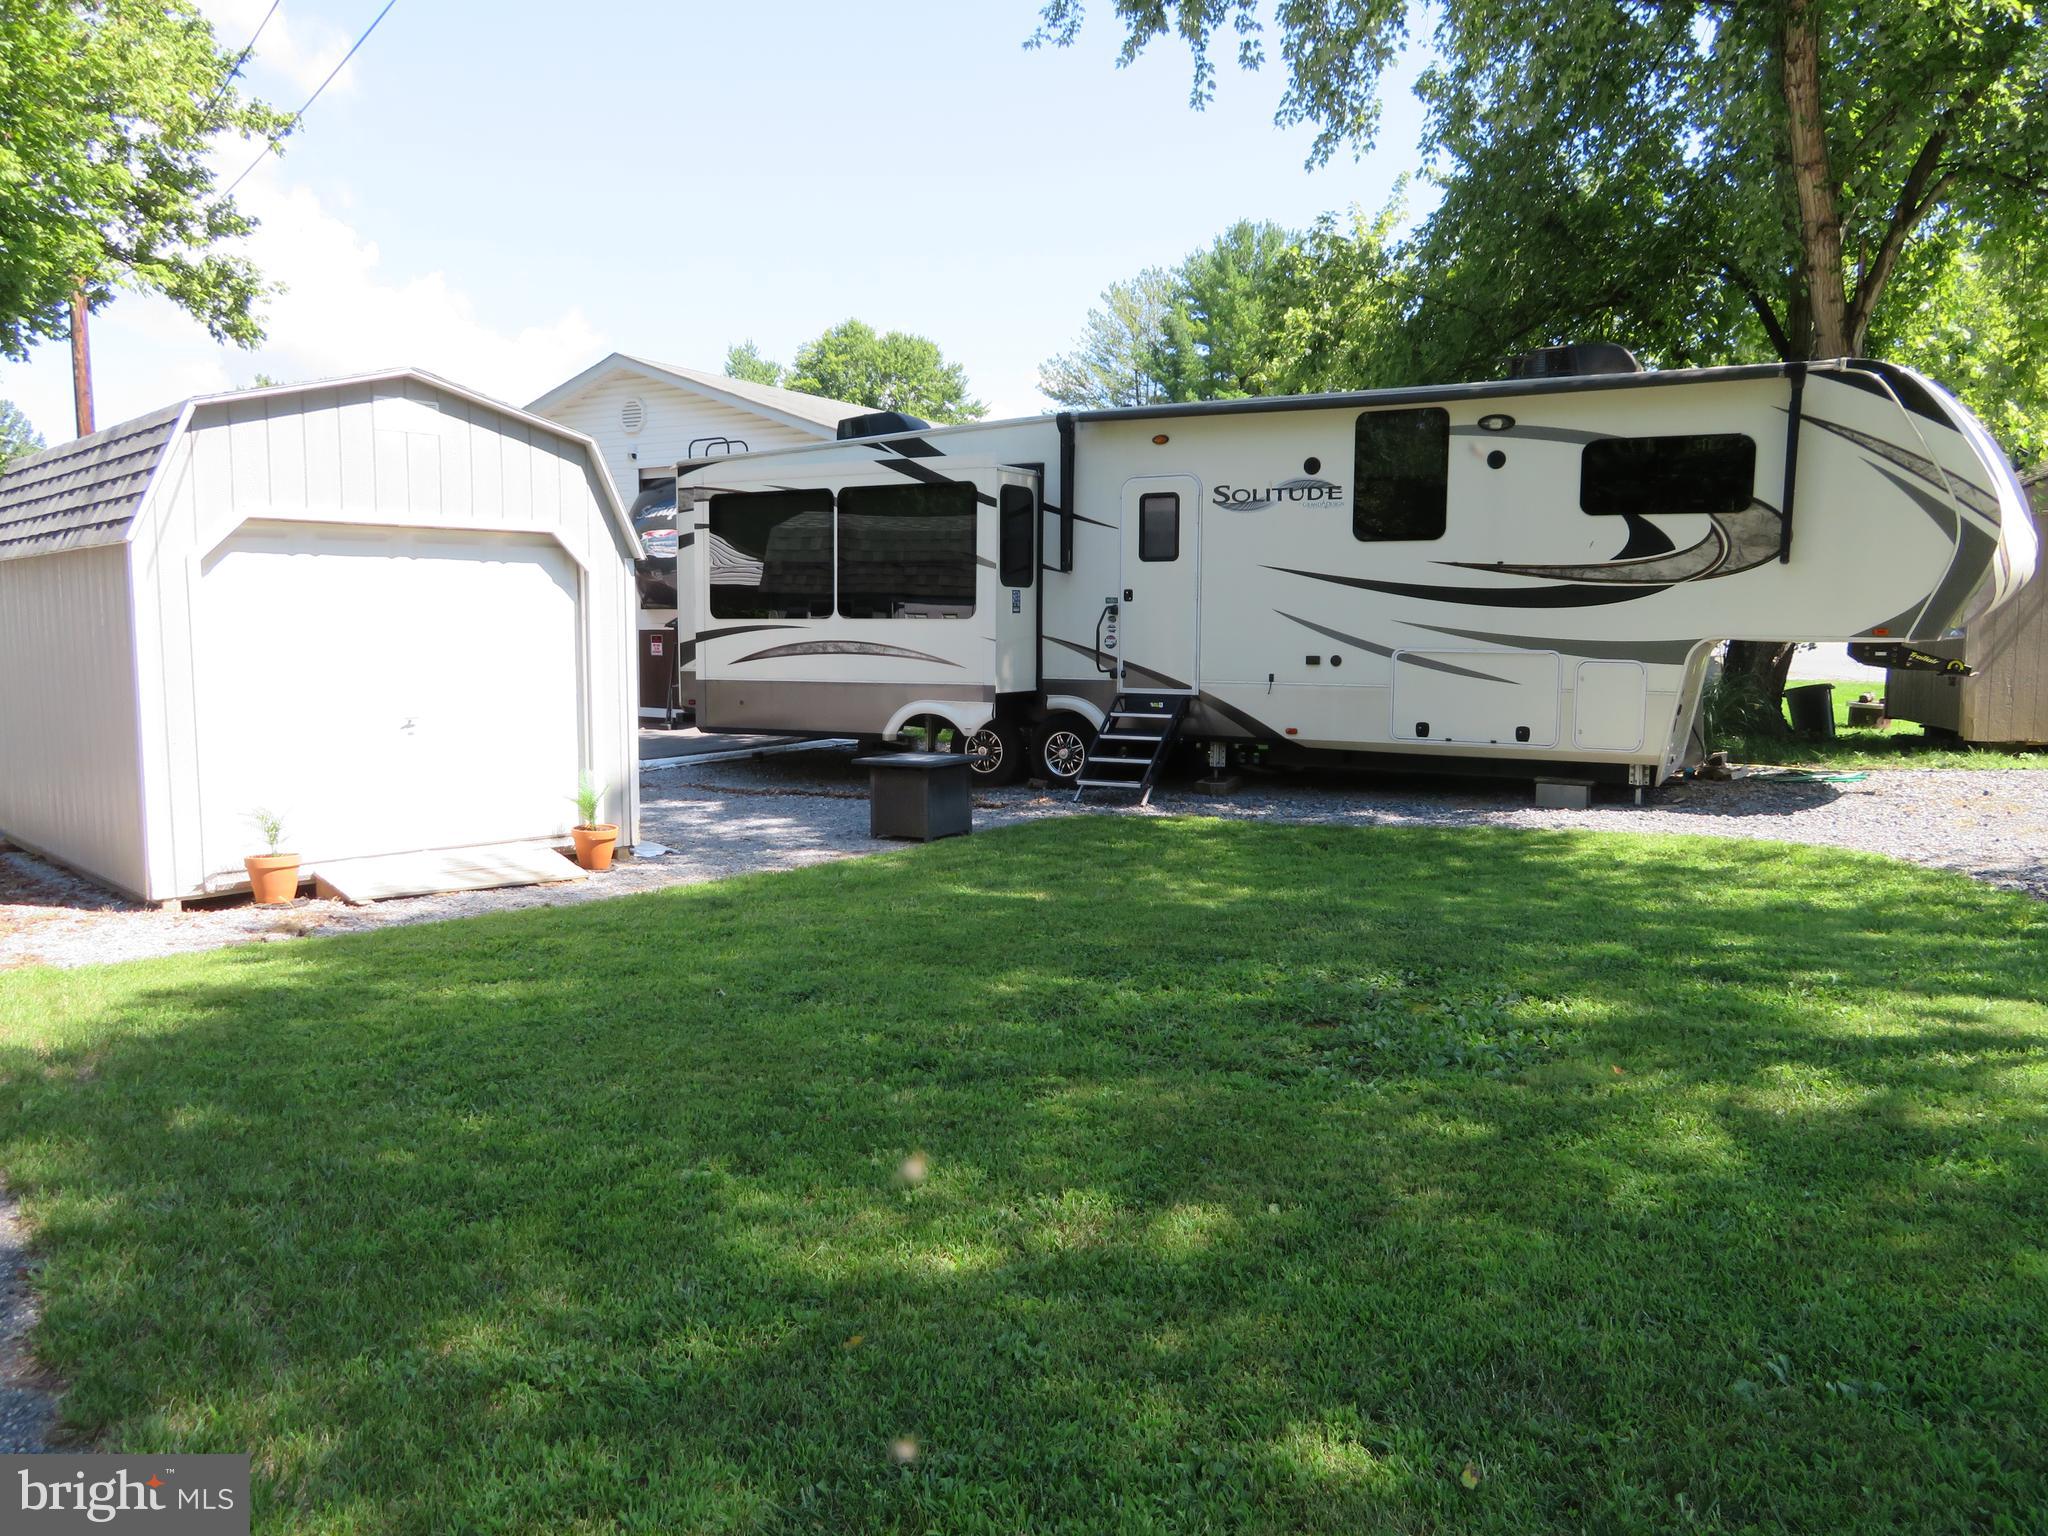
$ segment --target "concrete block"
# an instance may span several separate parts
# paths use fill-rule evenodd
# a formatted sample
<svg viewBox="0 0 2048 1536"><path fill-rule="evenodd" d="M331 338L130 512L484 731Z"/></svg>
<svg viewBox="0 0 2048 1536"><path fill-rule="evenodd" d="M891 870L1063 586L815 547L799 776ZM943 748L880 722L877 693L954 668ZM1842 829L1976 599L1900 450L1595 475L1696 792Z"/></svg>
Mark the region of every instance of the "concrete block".
<svg viewBox="0 0 2048 1536"><path fill-rule="evenodd" d="M1593 795L1593 782L1586 780L1551 778L1538 778L1535 782L1535 807L1541 809L1560 809L1581 810L1590 808Z"/></svg>

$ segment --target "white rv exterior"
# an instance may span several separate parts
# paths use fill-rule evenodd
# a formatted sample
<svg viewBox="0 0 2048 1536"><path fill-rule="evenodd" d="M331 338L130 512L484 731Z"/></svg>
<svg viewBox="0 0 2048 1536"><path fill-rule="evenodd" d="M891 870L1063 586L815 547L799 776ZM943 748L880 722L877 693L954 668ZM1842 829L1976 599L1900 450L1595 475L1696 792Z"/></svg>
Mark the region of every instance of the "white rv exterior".
<svg viewBox="0 0 2048 1536"><path fill-rule="evenodd" d="M737 458L683 471L687 528L708 556L696 564L700 717L707 726L888 736L927 718L970 738L983 772L1070 775L1119 695L1172 701L1181 736L1225 752L1333 752L1385 766L1549 773L1653 784L1687 762L1708 653L1721 639L1928 640L2009 597L2034 572L2036 532L2010 467L1979 425L1944 391L1904 369L1850 361L1658 373L1613 373L1355 394L1126 409L899 433ZM926 576L964 557L958 539L909 535L893 609L845 588L873 586L873 487L897 487L900 514L971 486L973 603L919 604ZM1003 537L1002 499L1038 488L1038 558L1022 568Z"/></svg>

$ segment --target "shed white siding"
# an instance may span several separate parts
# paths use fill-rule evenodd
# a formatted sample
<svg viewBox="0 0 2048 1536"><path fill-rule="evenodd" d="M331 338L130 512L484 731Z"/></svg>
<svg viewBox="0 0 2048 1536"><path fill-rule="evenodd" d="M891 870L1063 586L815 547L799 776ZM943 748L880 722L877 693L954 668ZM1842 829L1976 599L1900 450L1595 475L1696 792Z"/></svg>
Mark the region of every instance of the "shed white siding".
<svg viewBox="0 0 2048 1536"><path fill-rule="evenodd" d="M126 549L113 545L0 562L0 800L0 831L26 846L49 853L129 894L143 894L142 811Z"/></svg>
<svg viewBox="0 0 2048 1536"><path fill-rule="evenodd" d="M153 891L187 893L235 883L257 804L284 814L296 850L309 861L560 834L569 827L576 769L559 748L574 748L611 790L607 811L635 836L637 801L631 554L583 449L567 439L414 377L203 402L168 457L152 506L136 533L137 623L150 642L139 649L150 881ZM553 720L553 683L530 675L557 614L541 598L555 577L510 532L560 548L573 661L592 685L575 687L573 735ZM438 801L458 772L503 812L507 795L522 793L531 814L478 814L478 806L450 807L418 828L409 825L417 800ZM250 606L252 561L267 549L280 586L270 632ZM235 665L234 626L268 654ZM352 767L337 779L323 761L344 750ZM490 783L494 763L513 759L509 783ZM551 793L532 780L543 764L557 769ZM502 580L478 584L476 564L497 565ZM274 733L245 736L242 721L271 721Z"/></svg>
<svg viewBox="0 0 2048 1536"><path fill-rule="evenodd" d="M0 832L149 900L238 889L258 807L280 813L308 871L338 858L566 837L580 771L605 783L604 815L630 844L638 835L633 536L591 444L559 427L414 371L192 401L20 461L0 476Z"/></svg>

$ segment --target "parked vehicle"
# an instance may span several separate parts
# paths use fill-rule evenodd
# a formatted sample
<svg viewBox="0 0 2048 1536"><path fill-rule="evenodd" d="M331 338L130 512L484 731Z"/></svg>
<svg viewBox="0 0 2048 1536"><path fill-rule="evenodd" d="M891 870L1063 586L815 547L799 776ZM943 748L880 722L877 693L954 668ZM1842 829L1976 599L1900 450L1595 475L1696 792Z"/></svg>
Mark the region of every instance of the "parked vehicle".
<svg viewBox="0 0 2048 1536"><path fill-rule="evenodd" d="M2011 469L1982 427L1944 390L1904 368L1859 360L1644 373L1622 348L1534 353L1509 381L1347 394L1126 408L936 429L907 418L854 418L835 441L682 468L683 582L697 594L694 692L707 727L889 737L921 723L957 734L989 780L1022 773L1143 794L1175 741L1198 742L1213 764L1325 756L1370 765L1581 777L1644 786L1676 773L1699 749L1696 720L1709 651L1722 639L1927 640L2009 598L2034 572L2037 533Z"/></svg>

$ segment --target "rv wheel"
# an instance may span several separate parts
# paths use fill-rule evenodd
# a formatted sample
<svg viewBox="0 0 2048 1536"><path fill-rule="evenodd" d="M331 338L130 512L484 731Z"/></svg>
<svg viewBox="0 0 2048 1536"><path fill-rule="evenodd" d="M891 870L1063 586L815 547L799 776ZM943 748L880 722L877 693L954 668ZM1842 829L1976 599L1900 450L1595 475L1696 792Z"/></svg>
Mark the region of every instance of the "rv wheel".
<svg viewBox="0 0 2048 1536"><path fill-rule="evenodd" d="M991 721L965 739L965 750L970 758L970 767L977 780L985 784L1004 785L1014 782L1020 775L1023 765L1023 742L1015 726L1003 721Z"/></svg>
<svg viewBox="0 0 2048 1536"><path fill-rule="evenodd" d="M1071 714L1060 714L1047 720L1038 735L1035 754L1037 769L1054 784L1070 784L1080 777L1093 733L1085 721Z"/></svg>

